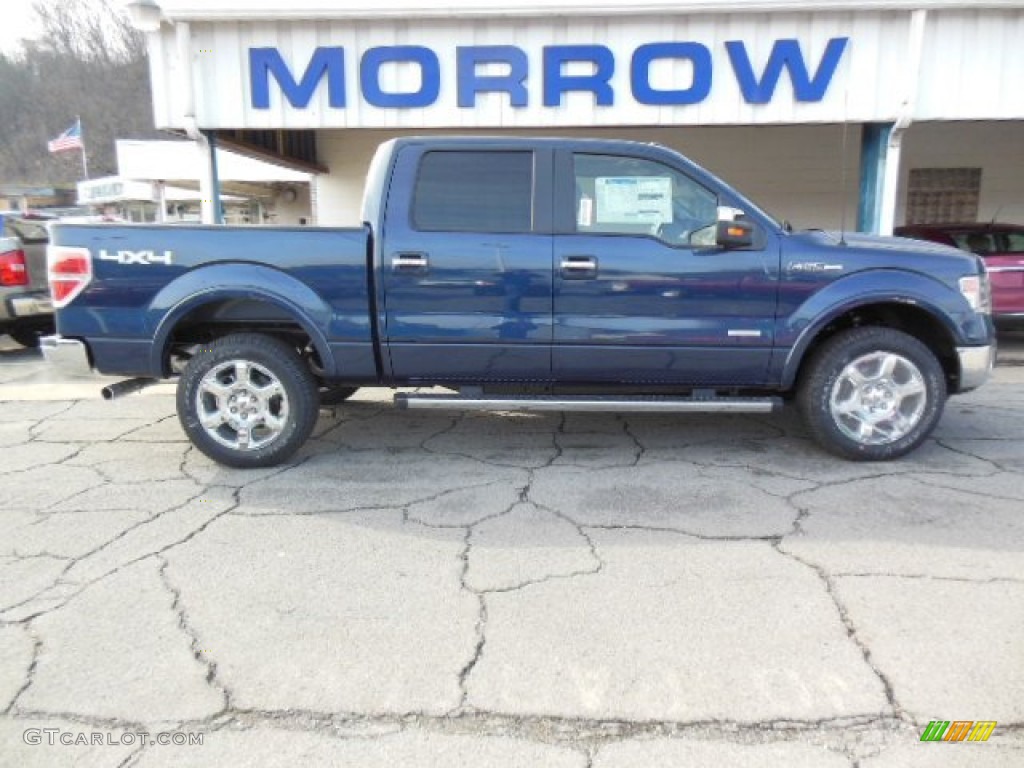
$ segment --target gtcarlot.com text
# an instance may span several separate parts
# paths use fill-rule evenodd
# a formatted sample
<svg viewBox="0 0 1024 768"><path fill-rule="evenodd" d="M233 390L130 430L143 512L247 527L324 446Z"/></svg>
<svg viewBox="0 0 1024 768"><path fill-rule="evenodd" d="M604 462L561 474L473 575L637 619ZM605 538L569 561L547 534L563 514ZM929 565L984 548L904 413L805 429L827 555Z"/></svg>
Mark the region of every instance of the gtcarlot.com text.
<svg viewBox="0 0 1024 768"><path fill-rule="evenodd" d="M26 745L103 746L133 746L137 745L164 746L202 746L205 734L178 731L152 733L141 731L132 732L128 731L118 734L107 732L85 732L67 731L56 728L30 728L23 731L23 740Z"/></svg>

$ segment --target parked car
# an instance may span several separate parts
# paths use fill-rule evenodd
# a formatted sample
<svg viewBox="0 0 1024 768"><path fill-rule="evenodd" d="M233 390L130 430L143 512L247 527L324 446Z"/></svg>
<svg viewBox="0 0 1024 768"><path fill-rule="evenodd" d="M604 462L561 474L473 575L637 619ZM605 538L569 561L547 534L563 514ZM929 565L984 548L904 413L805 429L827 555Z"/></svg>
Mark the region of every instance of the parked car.
<svg viewBox="0 0 1024 768"><path fill-rule="evenodd" d="M31 347L38 346L40 336L54 333L53 307L47 284L46 263L46 247L49 240L47 226L52 217L36 214L24 215L5 213L0 218L3 227L0 233L0 333L8 333L17 343Z"/></svg>
<svg viewBox="0 0 1024 768"><path fill-rule="evenodd" d="M993 319L1001 326L1024 326L1024 225L982 223L910 225L896 228L896 235L947 244L980 255L983 259L991 276Z"/></svg>

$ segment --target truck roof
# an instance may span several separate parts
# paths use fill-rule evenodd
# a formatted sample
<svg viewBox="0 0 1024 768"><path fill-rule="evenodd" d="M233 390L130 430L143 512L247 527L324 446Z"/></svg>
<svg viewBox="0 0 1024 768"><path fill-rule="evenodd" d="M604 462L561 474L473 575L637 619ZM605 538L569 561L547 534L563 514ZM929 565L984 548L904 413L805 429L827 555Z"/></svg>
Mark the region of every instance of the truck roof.
<svg viewBox="0 0 1024 768"><path fill-rule="evenodd" d="M671 148L652 142L640 142L628 140L561 137L529 136L446 135L441 136L421 135L402 137L391 140L396 147L423 144L442 147L449 146L512 147L532 148L540 146L551 148L569 149L582 147L593 150L617 150L646 148L674 152Z"/></svg>

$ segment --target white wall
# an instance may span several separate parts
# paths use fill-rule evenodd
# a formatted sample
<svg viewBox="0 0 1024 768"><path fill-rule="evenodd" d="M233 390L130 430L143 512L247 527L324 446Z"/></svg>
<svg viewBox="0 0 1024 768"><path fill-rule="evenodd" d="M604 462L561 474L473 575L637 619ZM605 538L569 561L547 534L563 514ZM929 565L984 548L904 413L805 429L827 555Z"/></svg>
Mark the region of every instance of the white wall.
<svg viewBox="0 0 1024 768"><path fill-rule="evenodd" d="M315 200L314 212L315 224L322 226L355 226L360 224L361 203L365 177L375 150L379 144L397 135L387 131L319 131L317 137L318 160L329 168L329 173L315 177L313 196Z"/></svg>
<svg viewBox="0 0 1024 768"><path fill-rule="evenodd" d="M655 140L677 149L724 179L778 218L787 220L796 228L839 228L844 224L849 229L855 228L859 195L859 173L861 130L859 125L849 125L845 130L839 125L818 126L691 128L655 132Z"/></svg>
<svg viewBox="0 0 1024 768"><path fill-rule="evenodd" d="M539 6L524 17L411 14L408 18L373 17L376 7L368 3L364 18L341 19L323 5L323 16L276 11L236 8L229 22L217 10L226 0L203 0L207 8L193 18L188 59L178 50L175 25L166 24L149 38L156 126L184 128L189 103L187 85L193 83L195 116L203 128L519 128L553 126L706 125L752 125L892 121L899 115L915 68L909 58L910 5L894 10L837 10L834 2L793 3L788 12L691 14L678 7L667 13L635 12L628 15L560 16ZM1024 74L1024 9L1012 0L1003 8L981 4L968 10L932 10L926 21L919 92L915 104L916 119L1021 119L1024 115L1024 89L1018 87ZM702 45L710 59L710 92L696 103L655 106L633 93L630 61L639 46L667 41ZM376 107L362 93L359 70L366 50L403 45L425 46L432 51L439 68L437 98L421 108ZM829 45L848 40L820 101L798 99L790 77L783 76L768 103L748 104L726 45L741 42L759 78L777 40L798 39L808 71L815 74ZM514 45L528 58L527 104L513 108L506 93L481 93L473 109L457 106L458 46ZM557 107L542 104L544 50L551 45L598 44L613 53L616 65L610 79L615 104L596 104L592 93L568 92ZM249 52L265 48L275 49L297 83L318 49L343 49L344 66L331 65L345 91L344 106L331 104L327 83L320 79L308 104L292 105L272 77L265 106L256 107ZM694 64L685 57L661 57L650 66L650 86L661 91L688 90L694 83ZM419 87L421 66L405 60L370 70L388 94L407 93ZM567 64L567 73L590 74L590 63ZM481 73L503 74L507 65L481 65Z"/></svg>
<svg viewBox="0 0 1024 768"><path fill-rule="evenodd" d="M915 123L908 131L904 140L896 222L903 223L909 172L912 168L980 167L982 172L978 219L984 221L995 218L1003 222L1024 224L1024 121L1001 122Z"/></svg>
<svg viewBox="0 0 1024 768"><path fill-rule="evenodd" d="M855 228L859 198L860 126L853 123L845 131L841 125L751 127L747 126L521 131L486 131L487 135L539 135L611 138L658 142L673 147L726 180L778 218L786 218L797 228L815 227L835 229L841 227L845 208L847 229ZM979 218L1024 224L1024 121L993 122L913 123L904 140L896 222L903 223L908 175L911 168L950 167L979 167L983 168ZM348 130L318 133L320 159L331 171L317 179L317 223L330 227L358 224L364 177L376 145L397 135L428 135L429 131Z"/></svg>
<svg viewBox="0 0 1024 768"><path fill-rule="evenodd" d="M306 224L313 224L313 217L311 200L310 185L306 184L292 186L296 193L294 201L288 201L283 195L278 194L267 208L269 217L266 223L275 226L298 226L304 218Z"/></svg>
<svg viewBox="0 0 1024 768"><path fill-rule="evenodd" d="M844 206L847 228L855 227L859 190L860 127L849 126L846 139L846 193L842 184L843 130L841 126L821 126L612 129L522 131L507 132L487 131L487 135L539 135L588 137L656 142L671 146L726 180L775 216L788 219L795 227L840 228ZM316 179L317 224L328 226L350 226L358 223L365 174L377 144L398 135L426 135L428 131L403 132L370 130L322 131L318 134L318 156L331 172Z"/></svg>

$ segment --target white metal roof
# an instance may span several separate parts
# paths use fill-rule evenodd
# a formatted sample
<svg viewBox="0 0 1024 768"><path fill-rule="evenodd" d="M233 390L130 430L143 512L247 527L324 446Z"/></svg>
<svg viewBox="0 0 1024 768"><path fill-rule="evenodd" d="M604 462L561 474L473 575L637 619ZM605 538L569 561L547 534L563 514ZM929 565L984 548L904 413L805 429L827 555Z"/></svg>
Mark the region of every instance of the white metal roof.
<svg viewBox="0 0 1024 768"><path fill-rule="evenodd" d="M286 3L279 0L156 0L167 20L188 20L201 21L221 19L248 20L324 20L354 18L497 17L532 16L630 16L651 14L686 15L701 13L738 13L915 10L963 9L967 10L1024 8L1024 0L550 0L460 0L373 0L292 0Z"/></svg>

